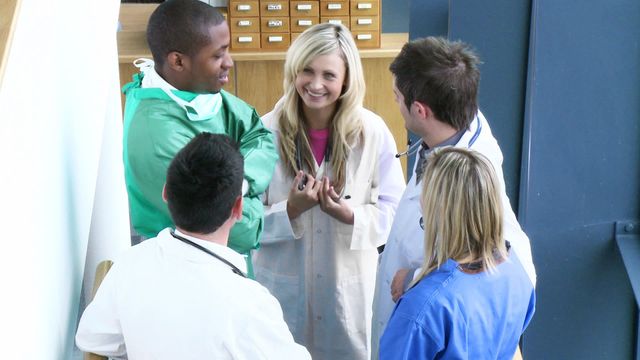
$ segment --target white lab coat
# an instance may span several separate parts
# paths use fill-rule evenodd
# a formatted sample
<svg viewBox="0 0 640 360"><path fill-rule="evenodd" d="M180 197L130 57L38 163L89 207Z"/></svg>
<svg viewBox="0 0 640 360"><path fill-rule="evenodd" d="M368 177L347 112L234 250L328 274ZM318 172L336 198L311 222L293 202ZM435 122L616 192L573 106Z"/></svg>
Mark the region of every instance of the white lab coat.
<svg viewBox="0 0 640 360"><path fill-rule="evenodd" d="M364 126L364 141L353 148L348 160L346 184L342 196L354 211L354 225L344 224L323 212L318 205L308 210L292 222L287 218L286 205L293 179L279 162L264 197L265 209L265 222L260 249L256 251L254 260L256 279L270 290L282 305L285 318L296 341L306 346L314 359L323 360L356 359L368 359L370 355L370 332L371 310L378 254L376 248L384 243L389 233L396 207L405 186L400 162L394 155L397 148L390 132L382 119L366 109L361 109ZM279 128L273 112L264 116L263 120L278 141ZM324 175L321 169L318 178Z"/></svg>
<svg viewBox="0 0 640 360"><path fill-rule="evenodd" d="M295 343L284 321L280 306L275 298L262 286L256 282L233 273L230 266L202 251L175 239L166 228L155 237L131 248L116 261L102 283L94 299L86 309L80 321L76 338L77 345L81 350L118 358L143 359L310 359L309 353L301 346ZM246 268L245 258L228 247L181 234L184 237L212 251L245 272Z"/></svg>
<svg viewBox="0 0 640 360"><path fill-rule="evenodd" d="M390 286L396 272L403 268L418 268L422 266L424 259L424 232L419 225L419 220L422 215L420 204L421 184L416 185L415 169L402 197L384 252L380 256L380 261L377 274L374 300L372 338L372 358L377 359L379 339L383 332L395 306L391 296ZM529 239L522 230L511 207L505 188L502 166L503 157L497 141L493 136L488 123L480 111L477 116L455 146L469 148L479 152L486 156L494 166L501 189L502 201L504 212L504 237L511 243L534 286L536 281L535 269L533 264Z"/></svg>

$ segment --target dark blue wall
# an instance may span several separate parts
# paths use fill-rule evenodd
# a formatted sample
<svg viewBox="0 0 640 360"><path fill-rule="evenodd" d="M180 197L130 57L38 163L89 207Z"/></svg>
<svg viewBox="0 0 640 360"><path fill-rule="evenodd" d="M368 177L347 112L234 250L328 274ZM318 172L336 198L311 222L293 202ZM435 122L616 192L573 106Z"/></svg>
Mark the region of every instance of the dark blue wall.
<svg viewBox="0 0 640 360"><path fill-rule="evenodd" d="M510 0L450 0L448 37L452 40L462 40L476 49L482 62L480 66L481 76L479 99L480 108L490 124L494 135L499 143L504 155L503 168L507 192L514 210L518 209L519 181L522 140L522 126L524 114L524 103L526 83L530 20L531 0L514 1Z"/></svg>
<svg viewBox="0 0 640 360"><path fill-rule="evenodd" d="M382 24L382 33L405 33L409 32L409 0L381 0Z"/></svg>
<svg viewBox="0 0 640 360"><path fill-rule="evenodd" d="M640 2L636 0L585 1L581 0L533 0L522 180L520 202L520 220L531 238L538 275L538 300L537 313L531 326L525 334L525 355L532 359L632 359L635 338L634 321L635 306L626 274L614 243L614 221L640 217L640 133L638 125L640 121Z"/></svg>

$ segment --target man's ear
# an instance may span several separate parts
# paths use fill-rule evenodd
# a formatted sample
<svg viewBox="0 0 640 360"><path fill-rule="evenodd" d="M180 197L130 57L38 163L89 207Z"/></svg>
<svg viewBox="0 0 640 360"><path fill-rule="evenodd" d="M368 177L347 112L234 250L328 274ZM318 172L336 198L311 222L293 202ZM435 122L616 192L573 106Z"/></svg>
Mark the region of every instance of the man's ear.
<svg viewBox="0 0 640 360"><path fill-rule="evenodd" d="M167 202L166 187L166 182L163 186L162 193L162 198L165 203Z"/></svg>
<svg viewBox="0 0 640 360"><path fill-rule="evenodd" d="M167 56L166 62L167 64L172 70L177 71L183 71L188 60L186 56L180 52L174 51L170 52Z"/></svg>
<svg viewBox="0 0 640 360"><path fill-rule="evenodd" d="M242 218L243 201L243 197L241 195L236 198L232 210L232 216L235 220L240 221Z"/></svg>
<svg viewBox="0 0 640 360"><path fill-rule="evenodd" d="M411 106L413 111L421 118L425 118L425 119L430 117L433 116L433 113L429 106L425 104L418 101L414 101Z"/></svg>

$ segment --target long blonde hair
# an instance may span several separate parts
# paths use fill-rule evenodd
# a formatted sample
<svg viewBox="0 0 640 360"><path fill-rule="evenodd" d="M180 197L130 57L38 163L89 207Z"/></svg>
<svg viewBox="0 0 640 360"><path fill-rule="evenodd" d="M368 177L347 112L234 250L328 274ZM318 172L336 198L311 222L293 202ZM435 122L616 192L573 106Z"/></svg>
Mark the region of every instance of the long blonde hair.
<svg viewBox="0 0 640 360"><path fill-rule="evenodd" d="M492 165L486 157L475 151L462 148L446 147L434 150L428 159L422 182L422 193L421 200L425 233L425 261L421 272L414 282L418 281L450 259L457 261L468 259L481 262L483 270L493 272L500 260L506 258L507 252L502 229L503 213L498 181Z"/></svg>
<svg viewBox="0 0 640 360"><path fill-rule="evenodd" d="M342 189L346 181L346 164L350 148L360 141L363 127L360 115L365 92L365 82L360 57L355 43L349 30L345 26L325 23L313 26L301 34L290 47L287 53L284 68L284 100L276 111L280 131L279 138L279 148L282 161L289 174L293 176L298 171L296 159L296 145L299 144L300 158L302 166L315 177L314 160L302 115L302 102L295 88L296 76L317 57L337 52L344 61L346 69L345 89L337 101L337 110L331 122L331 136L328 144L331 152L330 163L333 176L333 186L337 189Z"/></svg>

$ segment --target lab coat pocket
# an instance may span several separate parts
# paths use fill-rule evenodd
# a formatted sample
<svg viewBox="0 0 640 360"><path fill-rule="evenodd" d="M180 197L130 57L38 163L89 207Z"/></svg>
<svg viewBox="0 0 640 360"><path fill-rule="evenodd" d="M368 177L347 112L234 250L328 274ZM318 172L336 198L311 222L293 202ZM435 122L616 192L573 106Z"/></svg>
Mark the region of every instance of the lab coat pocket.
<svg viewBox="0 0 640 360"><path fill-rule="evenodd" d="M356 206L374 203L377 201L377 193L375 202L372 198L372 194L371 181L367 180L368 181L361 181L350 183L348 187L345 190L343 197L348 202L350 206L354 207Z"/></svg>
<svg viewBox="0 0 640 360"><path fill-rule="evenodd" d="M256 273L256 280L268 289L271 293L277 299L281 306L283 311L284 319L297 342L302 341L302 332L298 330L298 320L302 315L300 312L304 303L304 294L301 294L300 281L298 276L273 273L270 269L260 268Z"/></svg>
<svg viewBox="0 0 640 360"><path fill-rule="evenodd" d="M338 286L344 318L344 324L354 345L363 349L367 347L368 343L368 333L370 328L371 310L372 305L371 296L373 289L371 285L364 281L361 276L352 276L341 280Z"/></svg>

